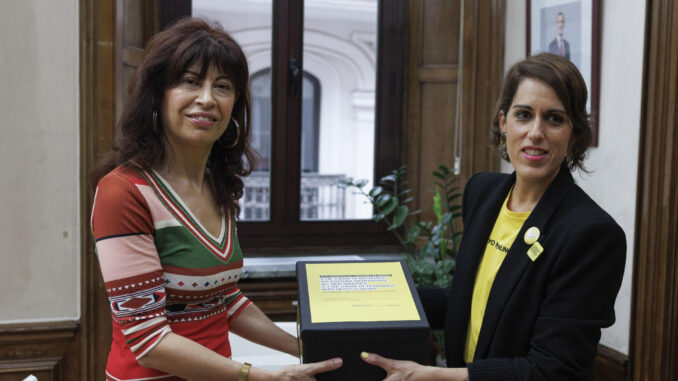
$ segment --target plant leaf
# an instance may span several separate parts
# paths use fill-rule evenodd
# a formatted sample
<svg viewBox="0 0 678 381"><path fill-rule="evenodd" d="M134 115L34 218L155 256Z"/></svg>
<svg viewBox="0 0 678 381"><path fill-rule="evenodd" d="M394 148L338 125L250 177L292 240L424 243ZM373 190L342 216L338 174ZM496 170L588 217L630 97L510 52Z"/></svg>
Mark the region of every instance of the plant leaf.
<svg viewBox="0 0 678 381"><path fill-rule="evenodd" d="M387 202L384 206L381 212L385 215L389 215L398 205L398 201L396 198L390 197Z"/></svg>
<svg viewBox="0 0 678 381"><path fill-rule="evenodd" d="M344 178L339 181L339 186L344 188L353 186L354 185L351 178Z"/></svg>
<svg viewBox="0 0 678 381"><path fill-rule="evenodd" d="M451 205L449 208L450 213L451 212L454 212L458 210L461 210L462 208L462 206L460 205Z"/></svg>
<svg viewBox="0 0 678 381"><path fill-rule="evenodd" d="M380 186L376 186L368 192L368 195L374 198L381 194L383 192L383 188Z"/></svg>
<svg viewBox="0 0 678 381"><path fill-rule="evenodd" d="M395 182L397 178L396 175L392 174L390 175L389 175L382 177L380 181L383 182Z"/></svg>
<svg viewBox="0 0 678 381"><path fill-rule="evenodd" d="M359 180L355 181L354 185L359 188L363 188L368 182L368 180L364 179Z"/></svg>
<svg viewBox="0 0 678 381"><path fill-rule="evenodd" d="M447 196L447 202L450 203L454 200L462 196L460 195L462 194L456 193L455 194Z"/></svg>
<svg viewBox="0 0 678 381"><path fill-rule="evenodd" d="M440 222L441 224L445 224L449 223L453 216L453 213L447 212L448 213L444 213L442 217Z"/></svg>
<svg viewBox="0 0 678 381"><path fill-rule="evenodd" d="M392 228L396 228L401 226L404 222L406 218L409 213L409 211L408 207L404 205L400 205L397 209L396 207L393 218L393 224Z"/></svg>
<svg viewBox="0 0 678 381"><path fill-rule="evenodd" d="M386 193L383 193L378 196L377 196L375 204L378 208L382 208L394 197L390 194ZM389 213L384 213L387 214Z"/></svg>
<svg viewBox="0 0 678 381"><path fill-rule="evenodd" d="M433 197L433 210L439 222L442 218L442 203L440 191L438 187L436 185L435 193Z"/></svg>
<svg viewBox="0 0 678 381"><path fill-rule="evenodd" d="M447 175L451 172L449 168L444 165L439 165L438 168L443 174Z"/></svg>
<svg viewBox="0 0 678 381"><path fill-rule="evenodd" d="M430 228L431 222L429 221L425 221L427 222L418 222L417 224L424 233L428 236L432 235L431 234Z"/></svg>
<svg viewBox="0 0 678 381"><path fill-rule="evenodd" d="M401 197L402 197L412 192L411 191L409 188L407 188L399 192L398 196ZM403 185L405 184L401 184L401 186Z"/></svg>
<svg viewBox="0 0 678 381"><path fill-rule="evenodd" d="M410 227L407 232L407 243L414 243L419 236L420 234L421 228L416 224Z"/></svg>

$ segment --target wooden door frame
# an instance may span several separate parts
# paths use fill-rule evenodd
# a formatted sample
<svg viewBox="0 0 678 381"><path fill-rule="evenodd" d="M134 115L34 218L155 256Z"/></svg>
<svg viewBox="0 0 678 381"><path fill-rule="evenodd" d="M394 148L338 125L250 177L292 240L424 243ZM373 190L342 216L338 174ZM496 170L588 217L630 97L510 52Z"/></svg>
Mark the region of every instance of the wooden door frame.
<svg viewBox="0 0 678 381"><path fill-rule="evenodd" d="M647 0L646 14L645 45L637 192L635 237L629 357L630 370L629 380L678 380L678 366L675 360L678 356L678 260L676 253L678 237L678 151L675 146L678 141L678 110L675 106L678 102L678 28L678 0Z"/></svg>
<svg viewBox="0 0 678 381"><path fill-rule="evenodd" d="M93 249L94 245L90 229L89 216L93 199L93 190L89 183L89 175L99 154L106 151L112 142L115 117L115 84L114 80L115 56L115 16L115 1L79 0L80 63L80 171L81 279L81 379L86 380L102 379L106 362L107 354L97 350L97 341L111 336L110 315L102 316L103 309L98 304L102 303L101 292L103 283Z"/></svg>
<svg viewBox="0 0 678 381"><path fill-rule="evenodd" d="M450 14L440 14L430 10L441 4L435 1L409 0L408 5L408 54L406 58L408 65L407 97L406 122L403 138L403 155L408 168L408 186L414 199L411 208L423 210L417 218L424 220L434 218L430 200L423 200L430 197L428 190L435 178L429 171L427 164L442 164L450 166L454 163L454 152L449 146L435 154L438 163L427 163L421 157L431 149L432 140L423 132L434 127L430 125L432 114L424 110L424 90L428 86L444 87L460 96L459 108L461 144L464 148L460 168L460 190L473 174L484 171L495 171L500 167L496 150L489 145L489 128L492 120L491 111L501 88L506 0L459 0L460 19L459 46L447 46L442 40L439 49L459 49L458 62L448 62L447 58L429 62L424 59L425 42L431 38L457 38L450 36L441 36L425 29L427 13L432 12L442 19L451 18ZM449 125L443 132L443 139L453 141L455 132ZM452 2L444 4L451 6Z"/></svg>
<svg viewBox="0 0 678 381"><path fill-rule="evenodd" d="M81 358L80 367L81 379L86 380L102 379L109 351L101 351L100 341L110 342L111 335L110 312L102 278L94 250L94 244L89 223L93 198L93 190L89 176L98 158L112 147L116 118L116 72L120 67L116 61L117 55L121 51L115 47L121 43L116 38L117 33L116 20L119 15L119 0L79 0L80 76L80 163L81 279L81 323L80 338ZM152 15L153 30L158 30L164 27L191 9L191 0L141 0ZM158 1L164 2L160 8Z"/></svg>

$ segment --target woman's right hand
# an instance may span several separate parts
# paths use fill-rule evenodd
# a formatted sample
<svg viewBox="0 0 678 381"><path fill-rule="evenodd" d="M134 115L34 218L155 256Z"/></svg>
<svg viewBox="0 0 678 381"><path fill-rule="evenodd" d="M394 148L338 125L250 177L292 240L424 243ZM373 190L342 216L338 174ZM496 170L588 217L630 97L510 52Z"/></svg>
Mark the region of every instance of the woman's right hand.
<svg viewBox="0 0 678 381"><path fill-rule="evenodd" d="M315 375L321 373L332 371L339 368L343 363L342 358L334 358L320 362L287 366L274 373L273 379L287 381L307 381L316 380Z"/></svg>

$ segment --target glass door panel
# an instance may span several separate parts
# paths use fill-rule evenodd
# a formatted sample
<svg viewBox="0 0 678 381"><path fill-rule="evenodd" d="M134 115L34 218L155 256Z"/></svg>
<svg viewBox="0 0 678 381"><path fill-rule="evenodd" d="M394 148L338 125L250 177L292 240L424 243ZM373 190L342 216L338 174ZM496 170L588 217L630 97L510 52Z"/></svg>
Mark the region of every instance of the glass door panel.
<svg viewBox="0 0 678 381"><path fill-rule="evenodd" d="M372 217L372 208L363 197L339 186L340 180L346 177L369 180L367 187L372 187L374 182L376 54L378 19L377 7L378 0L347 1L305 0L304 7L302 109L300 220L337 220L368 219Z"/></svg>
<svg viewBox="0 0 678 381"><path fill-rule="evenodd" d="M238 201L241 209L239 219L243 221L268 221L270 217L270 197L271 127L271 95L272 19L272 0L192 0L192 15L218 21L240 45L245 53L249 64L252 113L252 147L260 154L260 159L251 175L243 179L245 186L243 197Z"/></svg>

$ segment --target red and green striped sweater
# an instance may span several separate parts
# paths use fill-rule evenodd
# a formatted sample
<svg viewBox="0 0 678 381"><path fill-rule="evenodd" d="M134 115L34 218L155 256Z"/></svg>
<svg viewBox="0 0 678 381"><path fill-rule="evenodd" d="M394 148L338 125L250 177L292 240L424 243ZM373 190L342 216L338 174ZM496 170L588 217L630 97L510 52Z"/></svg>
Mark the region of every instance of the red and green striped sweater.
<svg viewBox="0 0 678 381"><path fill-rule="evenodd" d="M231 354L228 338L228 324L251 303L241 293L236 284L242 273L242 254L237 240L233 218L223 218L221 233L217 238L207 232L168 183L153 171L141 171L122 165L101 179L96 190L91 221L96 249L112 312L113 340L107 364L107 380L179 380L173 376L140 366L137 361L156 345L165 334L173 332L193 340L228 358Z"/></svg>

